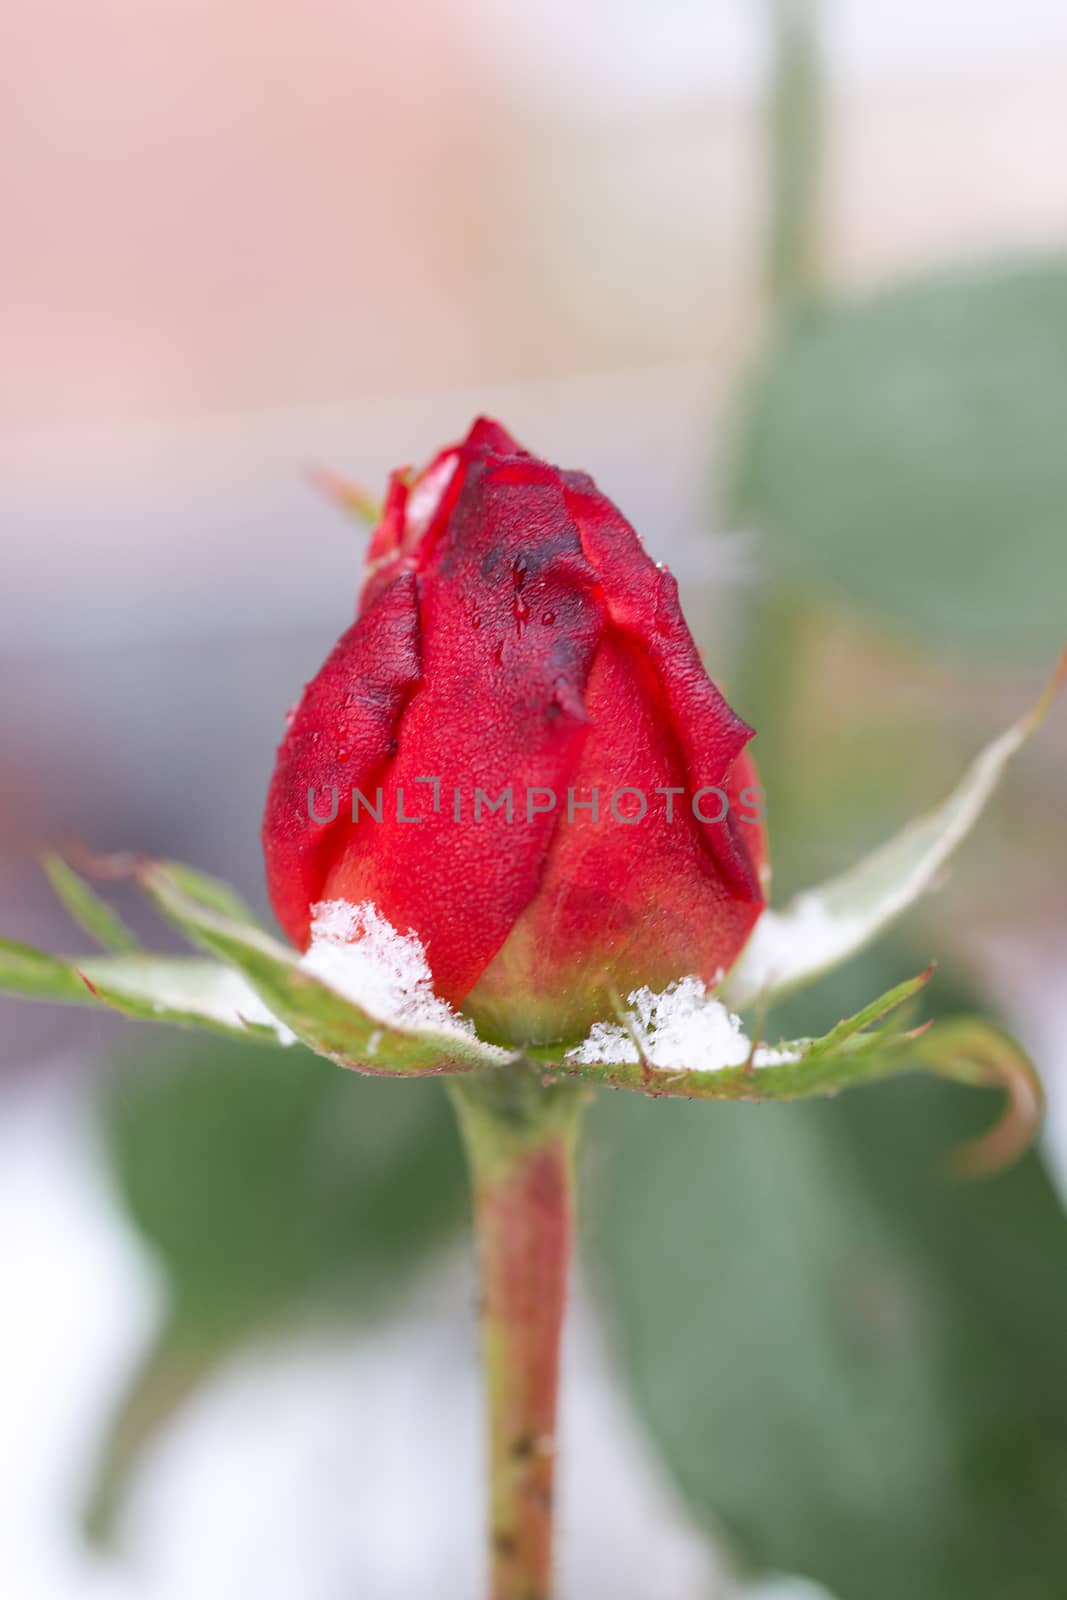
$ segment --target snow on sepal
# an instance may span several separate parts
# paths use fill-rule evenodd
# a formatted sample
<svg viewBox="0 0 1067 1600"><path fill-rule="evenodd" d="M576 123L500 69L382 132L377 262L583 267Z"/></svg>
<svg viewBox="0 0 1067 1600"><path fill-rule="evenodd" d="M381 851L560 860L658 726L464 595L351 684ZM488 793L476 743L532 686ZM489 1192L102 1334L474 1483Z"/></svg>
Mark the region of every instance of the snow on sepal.
<svg viewBox="0 0 1067 1600"><path fill-rule="evenodd" d="M471 1027L433 994L422 948L413 935L401 935L370 907L324 906L311 950L303 956L269 935L230 886L190 867L130 854L97 857L80 850L78 863L99 880L134 879L168 920L211 958L161 956L128 947L107 956L59 957L13 941L0 940L0 990L26 997L114 1009L128 1017L197 1027L284 1046L297 1040L341 1064L376 1073L421 1074L497 1067L515 1058L508 1052L479 1041ZM131 937L91 887L64 862L50 856L45 868L62 901L82 927L113 948Z"/></svg>
<svg viewBox="0 0 1067 1600"><path fill-rule="evenodd" d="M893 1056L895 1051L920 1035L905 1030L898 1020L873 1032L868 1031L912 1000L929 981L933 968L893 988L822 1037L782 1041L772 1048L748 1039L737 1016L695 979L682 980L656 996L643 989L628 996L628 1009L619 1008L617 1023L597 1023L581 1046L528 1050L529 1058L567 1075L616 1088L632 1089L654 1096L732 1100L784 1100L831 1093L856 1083L906 1070Z"/></svg>
<svg viewBox="0 0 1067 1600"><path fill-rule="evenodd" d="M1007 765L1046 716L1067 675L1066 649L1045 691L1030 712L986 747L971 764L958 785L939 806L915 821L852 868L818 888L802 892L781 911L770 908L762 914L747 945L723 984L723 996L732 1007L765 1005L829 972L873 941L932 885L944 863L977 821Z"/></svg>
<svg viewBox="0 0 1067 1600"><path fill-rule="evenodd" d="M509 1052L479 1041L469 1023L451 1013L421 982L424 973L409 962L405 973L397 968L398 946L413 956L412 938L368 917L373 908L345 907L355 917L363 914L367 944L342 948L335 910L313 949L303 957L252 922L232 917L219 909L219 892L227 887L164 861L141 861L136 870L137 880L164 916L197 945L239 971L272 1014L309 1048L346 1066L377 1074L418 1075L498 1067L515 1058ZM386 964L387 974L374 977L375 962Z"/></svg>
<svg viewBox="0 0 1067 1600"><path fill-rule="evenodd" d="M773 1048L749 1040L739 1018L695 979L682 980L656 996L645 990L633 991L615 1023L597 1023L582 1045L529 1050L527 1056L550 1073L616 1089L634 1090L652 1097L770 1102L836 1094L842 1090L915 1071L925 1071L966 1085L1004 1089L1007 1108L989 1133L957 1153L953 1166L963 1175L976 1176L1000 1170L1026 1151L1040 1124L1044 1099L1037 1071L1013 1038L978 1016L912 1026L912 1003L925 987L935 970L931 967L881 995L821 1037L783 1041Z"/></svg>

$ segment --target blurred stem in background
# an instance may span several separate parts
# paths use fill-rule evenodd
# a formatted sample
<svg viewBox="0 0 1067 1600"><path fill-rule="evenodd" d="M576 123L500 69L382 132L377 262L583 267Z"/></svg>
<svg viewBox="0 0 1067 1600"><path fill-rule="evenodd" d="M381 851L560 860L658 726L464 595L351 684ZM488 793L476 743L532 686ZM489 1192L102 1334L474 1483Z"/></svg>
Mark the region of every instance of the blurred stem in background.
<svg viewBox="0 0 1067 1600"><path fill-rule="evenodd" d="M548 1600L552 1592L553 1501L559 1356L573 1225L575 1152L582 1095L572 1084L544 1087L539 1073L521 1069L457 1079L451 1090L464 1138L471 1172L480 1269L483 1358L488 1408L489 1472L490 1600Z"/></svg>
<svg viewBox="0 0 1067 1600"><path fill-rule="evenodd" d="M768 212L764 272L772 341L816 300L821 292L820 200L825 124L824 87L820 33L820 0L769 0L769 18L772 29L771 76L767 91L766 130ZM752 600L741 669L741 702L763 736L755 749L773 823L777 853L792 854L788 810L789 775L794 759L789 737L790 710L801 688L807 648L815 623L807 598L779 578L763 576ZM727 499L734 500L734 485L728 484Z"/></svg>
<svg viewBox="0 0 1067 1600"><path fill-rule="evenodd" d="M774 42L768 118L769 208L766 272L768 296L773 309L780 318L801 309L815 297L820 287L819 196L823 159L824 98L817 0L772 0Z"/></svg>

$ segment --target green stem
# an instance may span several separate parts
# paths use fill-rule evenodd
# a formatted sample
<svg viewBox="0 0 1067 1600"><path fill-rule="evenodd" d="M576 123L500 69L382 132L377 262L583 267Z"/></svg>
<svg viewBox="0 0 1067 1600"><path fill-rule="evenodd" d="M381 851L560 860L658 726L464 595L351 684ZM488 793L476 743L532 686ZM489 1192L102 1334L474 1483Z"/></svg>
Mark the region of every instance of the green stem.
<svg viewBox="0 0 1067 1600"><path fill-rule="evenodd" d="M571 1084L543 1086L540 1075L526 1066L456 1079L450 1087L464 1137L472 1180L481 1283L482 1340L488 1411L490 1490L489 1521L490 1600L550 1600L552 1590L553 1498L560 1341L565 1304L574 1210L574 1158L582 1091Z"/></svg>

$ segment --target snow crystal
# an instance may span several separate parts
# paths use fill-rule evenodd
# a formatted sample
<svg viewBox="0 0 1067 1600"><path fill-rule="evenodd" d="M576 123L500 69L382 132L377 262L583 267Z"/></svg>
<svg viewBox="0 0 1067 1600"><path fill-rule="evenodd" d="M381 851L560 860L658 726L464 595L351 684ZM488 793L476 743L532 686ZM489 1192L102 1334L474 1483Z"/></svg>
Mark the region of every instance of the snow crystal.
<svg viewBox="0 0 1067 1600"><path fill-rule="evenodd" d="M776 1047L758 1046L753 1055L753 1065L758 1068L795 1063L801 1059L801 1052L784 1046Z"/></svg>
<svg viewBox="0 0 1067 1600"><path fill-rule="evenodd" d="M300 966L382 1022L422 1029L460 1031L474 1038L473 1024L457 1015L448 1004L433 993L431 973L422 944L413 930L403 935L369 901L358 904L333 899L314 905L310 947L300 960ZM374 1044L380 1043L380 1031Z"/></svg>
<svg viewBox="0 0 1067 1600"><path fill-rule="evenodd" d="M629 1008L622 1024L595 1023L584 1043L568 1052L567 1059L581 1065L609 1065L638 1064L643 1054L648 1063L660 1069L712 1071L744 1064L751 1057L755 1067L783 1064L798 1059L789 1049L756 1048L755 1053L738 1017L712 996L699 978L687 976L658 994L643 986L627 995Z"/></svg>

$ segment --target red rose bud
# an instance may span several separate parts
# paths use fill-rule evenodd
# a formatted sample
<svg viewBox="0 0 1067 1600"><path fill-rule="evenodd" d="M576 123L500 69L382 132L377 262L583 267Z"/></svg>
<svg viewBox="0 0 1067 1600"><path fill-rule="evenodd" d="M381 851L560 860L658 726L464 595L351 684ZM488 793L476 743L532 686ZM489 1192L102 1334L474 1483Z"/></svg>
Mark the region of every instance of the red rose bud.
<svg viewBox="0 0 1067 1600"><path fill-rule="evenodd" d="M358 616L305 691L279 750L262 830L269 888L276 915L293 942L305 948L316 902L371 902L400 932L415 931L423 943L438 994L467 1012L485 1036L519 1044L577 1039L635 986L659 988L690 973L712 982L738 955L760 913L766 850L755 771L744 747L752 735L707 676L681 612L674 577L651 561L630 525L584 474L560 471L526 452L496 423L483 419L419 475L393 474L382 520L372 536Z"/></svg>

